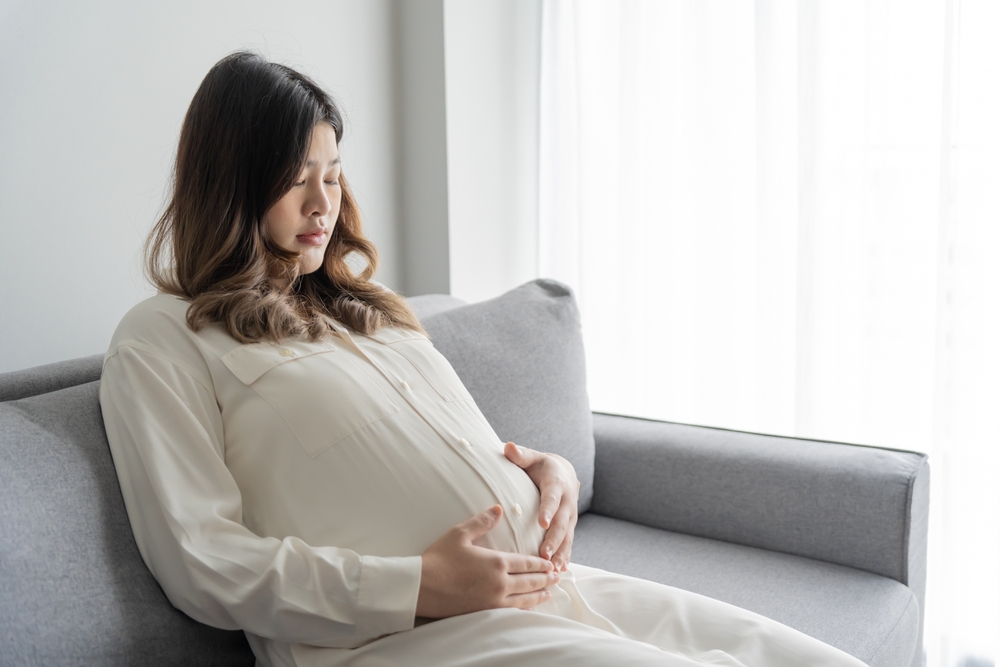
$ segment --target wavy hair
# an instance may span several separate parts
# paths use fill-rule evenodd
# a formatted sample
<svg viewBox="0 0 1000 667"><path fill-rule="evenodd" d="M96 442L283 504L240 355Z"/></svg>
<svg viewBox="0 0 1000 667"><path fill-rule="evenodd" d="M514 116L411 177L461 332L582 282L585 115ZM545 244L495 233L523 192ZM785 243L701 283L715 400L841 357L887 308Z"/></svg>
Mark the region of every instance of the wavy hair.
<svg viewBox="0 0 1000 667"><path fill-rule="evenodd" d="M206 75L187 110L180 133L170 201L150 233L145 250L145 266L150 279L159 290L188 299L187 324L195 331L218 322L232 337L244 343L304 336L316 340L330 333L329 316L357 332L368 335L387 325L424 331L402 297L371 281L379 261L374 245L362 235L360 214L343 174L340 178L343 197L321 268L311 274L298 275L298 254L281 248L268 236L265 213L292 187L305 163L313 130L321 122L334 128L338 145L343 135L343 119L331 97L310 78L284 65L269 62L254 53L240 51L221 59ZM356 275L346 261L351 254L365 261L365 267Z"/></svg>

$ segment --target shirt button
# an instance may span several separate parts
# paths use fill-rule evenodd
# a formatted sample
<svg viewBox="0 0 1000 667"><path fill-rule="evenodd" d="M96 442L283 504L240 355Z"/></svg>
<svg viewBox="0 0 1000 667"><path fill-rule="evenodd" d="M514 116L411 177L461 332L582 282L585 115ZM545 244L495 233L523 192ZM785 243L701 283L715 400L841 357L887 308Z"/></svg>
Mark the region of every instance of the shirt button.
<svg viewBox="0 0 1000 667"><path fill-rule="evenodd" d="M460 444L467 449L471 449L472 445L471 444L468 440L464 438L460 438L459 441Z"/></svg>
<svg viewBox="0 0 1000 667"><path fill-rule="evenodd" d="M522 508L519 504L515 503L514 508L513 508L516 515L521 516L523 512Z"/></svg>
<svg viewBox="0 0 1000 667"><path fill-rule="evenodd" d="M294 355L293 351L287 348L280 348L279 351L280 355L286 357L290 357Z"/></svg>
<svg viewBox="0 0 1000 667"><path fill-rule="evenodd" d="M402 389L408 392L412 393L412 390L409 384L405 381L401 381L401 385Z"/></svg>

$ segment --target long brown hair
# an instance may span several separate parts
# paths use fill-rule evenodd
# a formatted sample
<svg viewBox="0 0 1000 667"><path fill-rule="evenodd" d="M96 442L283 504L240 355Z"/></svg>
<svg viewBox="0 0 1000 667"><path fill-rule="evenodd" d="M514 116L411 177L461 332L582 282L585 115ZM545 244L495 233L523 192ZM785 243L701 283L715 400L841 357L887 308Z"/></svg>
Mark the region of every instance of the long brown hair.
<svg viewBox="0 0 1000 667"><path fill-rule="evenodd" d="M284 65L272 63L251 52L236 52L220 60L208 73L195 94L182 125L173 176L173 195L147 240L145 258L149 277L159 290L190 300L186 323L194 330L218 322L236 339L245 343L305 335L314 340L330 333L325 316L332 317L358 333L369 334L389 325L424 331L402 297L370 281L379 263L376 248L362 235L360 214L342 173L340 177L342 200L322 266L312 274L298 275L298 254L279 247L267 234L265 214L293 185L305 162L313 130L321 122L334 127L338 145L343 135L343 119L331 97L310 78ZM367 263L357 276L346 261L351 254ZM288 282L283 288L276 285L275 276Z"/></svg>

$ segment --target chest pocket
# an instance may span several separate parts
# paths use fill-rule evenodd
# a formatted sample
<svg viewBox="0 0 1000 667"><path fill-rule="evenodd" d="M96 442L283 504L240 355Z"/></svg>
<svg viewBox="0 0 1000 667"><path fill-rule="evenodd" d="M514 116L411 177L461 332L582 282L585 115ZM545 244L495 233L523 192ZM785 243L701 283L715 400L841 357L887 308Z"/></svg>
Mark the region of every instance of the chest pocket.
<svg viewBox="0 0 1000 667"><path fill-rule="evenodd" d="M332 343L309 343L293 341L281 345L268 342L244 345L222 356L221 361L242 382L256 391L284 420L309 455L315 457L366 426L399 412L399 408L379 385L374 375L377 371L367 368L350 353L340 349Z"/></svg>
<svg viewBox="0 0 1000 667"><path fill-rule="evenodd" d="M437 350L426 336L408 329L384 328L371 335L372 338L386 345L405 358L422 377L429 383L442 398L448 401L474 400L447 359Z"/></svg>

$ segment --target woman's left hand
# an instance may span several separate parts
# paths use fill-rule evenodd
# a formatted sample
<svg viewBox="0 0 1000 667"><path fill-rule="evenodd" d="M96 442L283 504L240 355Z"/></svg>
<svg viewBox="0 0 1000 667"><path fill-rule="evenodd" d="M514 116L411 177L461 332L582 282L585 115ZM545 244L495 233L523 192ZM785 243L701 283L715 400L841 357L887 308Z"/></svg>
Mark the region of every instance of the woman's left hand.
<svg viewBox="0 0 1000 667"><path fill-rule="evenodd" d="M577 504L580 485L573 467L567 460L558 455L543 453L507 442L504 449L505 457L523 469L538 488L540 493L539 525L547 530L539 551L539 556L551 561L557 570L566 571L570 558L577 519Z"/></svg>

